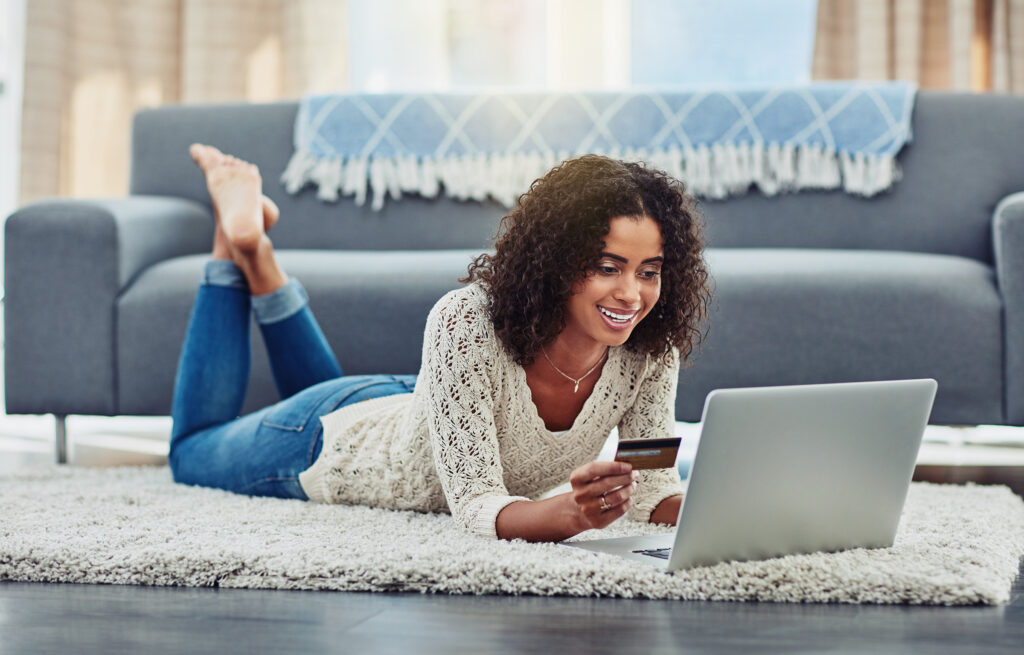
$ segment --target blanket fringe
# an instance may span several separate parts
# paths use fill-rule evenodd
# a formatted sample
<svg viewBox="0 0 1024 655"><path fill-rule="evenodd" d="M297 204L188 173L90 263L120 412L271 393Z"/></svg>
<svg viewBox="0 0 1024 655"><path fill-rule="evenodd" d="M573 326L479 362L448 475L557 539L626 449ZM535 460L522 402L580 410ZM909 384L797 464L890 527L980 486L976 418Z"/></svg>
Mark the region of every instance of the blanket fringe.
<svg viewBox="0 0 1024 655"><path fill-rule="evenodd" d="M353 196L356 204L363 206L368 192L372 192L372 209L381 210L387 196L397 200L405 193L416 193L427 198L437 197L443 187L446 195L459 200L484 200L489 197L507 207L512 207L529 185L559 162L576 155L562 152L499 154L487 154L439 159L408 157L382 158L318 159L301 149L293 155L280 179L289 193L296 193L308 183L316 184L318 199L334 202L342 195ZM848 193L870 197L889 188L900 177L894 156L849 155L820 147L754 143L716 144L710 148L653 150L631 149L598 153L619 159L648 162L685 182L690 192L701 197L719 199L747 192L752 184L767 196L804 189L843 189Z"/></svg>

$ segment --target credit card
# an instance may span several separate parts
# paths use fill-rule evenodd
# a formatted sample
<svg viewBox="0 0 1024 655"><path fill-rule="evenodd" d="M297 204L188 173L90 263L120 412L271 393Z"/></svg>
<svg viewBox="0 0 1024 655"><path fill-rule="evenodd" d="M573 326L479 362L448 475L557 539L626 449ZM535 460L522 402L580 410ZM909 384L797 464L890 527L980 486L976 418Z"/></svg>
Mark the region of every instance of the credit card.
<svg viewBox="0 0 1024 655"><path fill-rule="evenodd" d="M679 437L665 438L622 440L618 443L615 461L629 462L635 470L669 468L674 466L681 440Z"/></svg>

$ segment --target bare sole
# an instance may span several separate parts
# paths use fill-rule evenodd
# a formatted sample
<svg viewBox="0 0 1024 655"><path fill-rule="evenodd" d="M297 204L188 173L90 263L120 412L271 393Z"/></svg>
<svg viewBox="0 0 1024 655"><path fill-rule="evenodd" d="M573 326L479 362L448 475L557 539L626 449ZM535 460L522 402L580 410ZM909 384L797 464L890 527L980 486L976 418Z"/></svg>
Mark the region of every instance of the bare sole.
<svg viewBox="0 0 1024 655"><path fill-rule="evenodd" d="M245 252L254 251L264 235L267 224L275 224L279 216L279 211L272 201L262 194L262 181L256 166L232 156L226 155L214 147L194 143L190 148L190 155L205 173L208 190L215 208L219 229L227 242L233 248Z"/></svg>

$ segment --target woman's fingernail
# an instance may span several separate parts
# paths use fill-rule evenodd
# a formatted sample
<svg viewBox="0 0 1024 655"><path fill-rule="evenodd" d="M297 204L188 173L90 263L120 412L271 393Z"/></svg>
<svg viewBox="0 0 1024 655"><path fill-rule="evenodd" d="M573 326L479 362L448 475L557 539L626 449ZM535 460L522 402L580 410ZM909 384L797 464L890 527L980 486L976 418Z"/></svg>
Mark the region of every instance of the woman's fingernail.
<svg viewBox="0 0 1024 655"><path fill-rule="evenodd" d="M632 478L634 481L638 480L639 476L639 472L637 471L633 471L632 474Z"/></svg>

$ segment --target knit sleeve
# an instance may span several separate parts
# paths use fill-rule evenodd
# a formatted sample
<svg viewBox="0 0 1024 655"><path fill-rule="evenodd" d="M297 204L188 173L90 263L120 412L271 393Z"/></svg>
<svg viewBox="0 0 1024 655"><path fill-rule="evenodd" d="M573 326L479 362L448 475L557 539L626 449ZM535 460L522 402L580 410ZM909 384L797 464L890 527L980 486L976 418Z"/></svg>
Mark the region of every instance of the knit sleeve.
<svg viewBox="0 0 1024 655"><path fill-rule="evenodd" d="M668 361L664 362L650 358L635 401L623 416L618 426L619 439L661 438L673 435L675 430L675 405L679 366L678 352L674 349ZM637 490L634 496L634 503L628 513L630 519L648 522L654 509L666 498L684 493L676 466L664 469L655 469L640 471Z"/></svg>
<svg viewBox="0 0 1024 655"><path fill-rule="evenodd" d="M528 498L509 495L503 480L503 470L494 418L494 395L498 344L495 339L483 304L467 292L456 292L441 299L428 316L423 352L423 370L417 384L427 384L430 407L428 422L434 462L450 511L458 524L470 533L497 539L496 517L507 504Z"/></svg>

